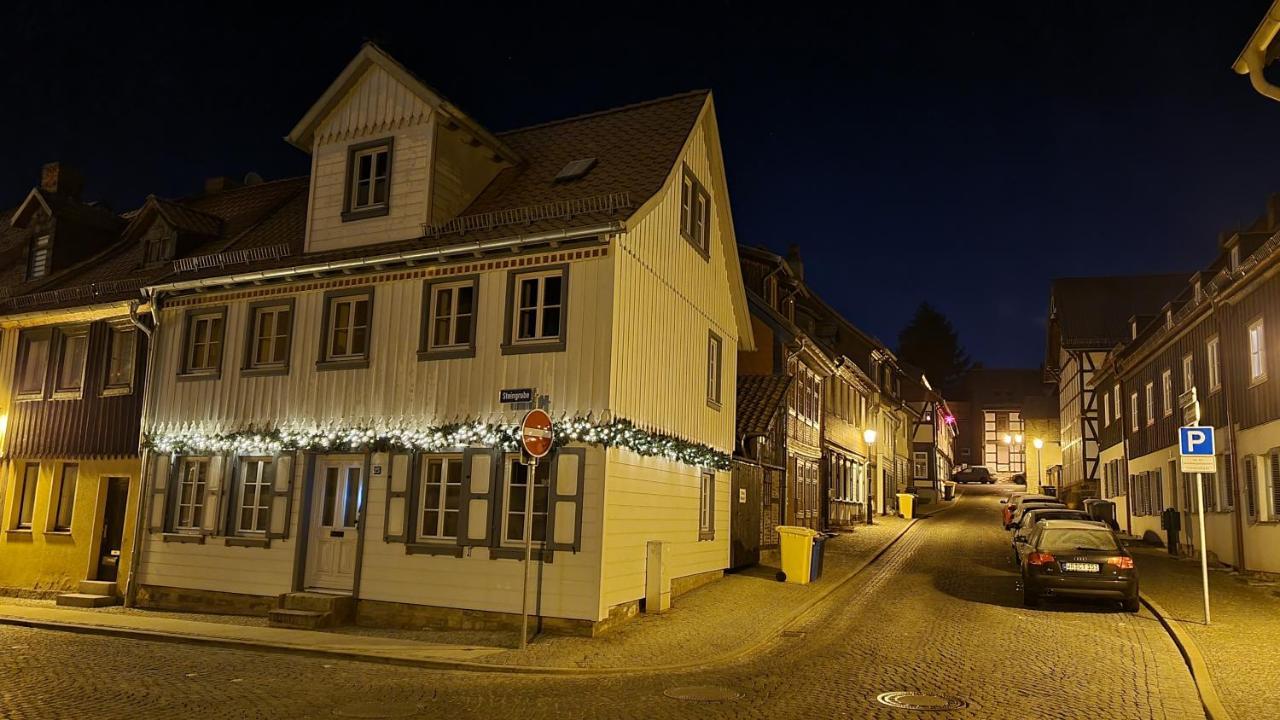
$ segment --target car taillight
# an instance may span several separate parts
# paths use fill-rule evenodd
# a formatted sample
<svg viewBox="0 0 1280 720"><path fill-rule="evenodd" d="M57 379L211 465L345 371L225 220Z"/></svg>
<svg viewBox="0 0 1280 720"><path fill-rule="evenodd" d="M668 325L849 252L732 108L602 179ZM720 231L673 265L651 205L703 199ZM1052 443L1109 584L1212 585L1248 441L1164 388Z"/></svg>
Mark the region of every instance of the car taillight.
<svg viewBox="0 0 1280 720"><path fill-rule="evenodd" d="M1118 569L1134 569L1134 563L1132 557L1121 556L1117 557L1108 558L1107 563L1113 565L1117 566Z"/></svg>
<svg viewBox="0 0 1280 720"><path fill-rule="evenodd" d="M1052 563L1056 560L1052 554L1039 552L1033 552L1028 557L1028 564L1037 566Z"/></svg>

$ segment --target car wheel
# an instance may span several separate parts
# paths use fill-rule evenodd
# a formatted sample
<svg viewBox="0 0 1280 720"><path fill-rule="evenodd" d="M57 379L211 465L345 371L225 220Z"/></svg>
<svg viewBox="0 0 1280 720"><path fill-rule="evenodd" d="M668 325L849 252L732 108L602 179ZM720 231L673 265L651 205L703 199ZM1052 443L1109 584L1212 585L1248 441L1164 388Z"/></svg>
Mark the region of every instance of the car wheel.
<svg viewBox="0 0 1280 720"><path fill-rule="evenodd" d="M781 582L785 582L786 578L786 573L782 571L778 571L775 576L777 581Z"/></svg>
<svg viewBox="0 0 1280 720"><path fill-rule="evenodd" d="M1132 613L1137 613L1140 609L1140 602L1138 598L1134 597L1123 601L1123 608L1125 612Z"/></svg>

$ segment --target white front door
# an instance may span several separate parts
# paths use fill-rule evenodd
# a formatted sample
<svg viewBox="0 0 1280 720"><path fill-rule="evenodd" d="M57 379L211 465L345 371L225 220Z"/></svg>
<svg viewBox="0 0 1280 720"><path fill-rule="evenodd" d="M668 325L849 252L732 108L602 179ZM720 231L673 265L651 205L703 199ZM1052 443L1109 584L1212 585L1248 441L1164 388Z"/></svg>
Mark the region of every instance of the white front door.
<svg viewBox="0 0 1280 720"><path fill-rule="evenodd" d="M363 500L363 460L330 460L320 462L316 478L317 486L313 495L312 516L312 529L308 553L308 587L345 591L353 590L359 532L358 521Z"/></svg>

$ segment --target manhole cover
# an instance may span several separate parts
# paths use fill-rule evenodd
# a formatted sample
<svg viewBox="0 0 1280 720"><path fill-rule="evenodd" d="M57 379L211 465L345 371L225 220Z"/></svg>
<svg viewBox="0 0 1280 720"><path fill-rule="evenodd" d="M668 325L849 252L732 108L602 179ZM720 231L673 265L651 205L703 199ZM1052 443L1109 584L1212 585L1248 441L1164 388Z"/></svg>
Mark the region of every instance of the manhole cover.
<svg viewBox="0 0 1280 720"><path fill-rule="evenodd" d="M700 702L731 702L742 698L742 693L727 688L712 686L689 686L666 689L664 695L673 699Z"/></svg>
<svg viewBox="0 0 1280 720"><path fill-rule="evenodd" d="M896 708L927 711L939 711L960 709L967 705L966 701L953 696L934 695L907 691L884 692L877 697L877 701L883 705Z"/></svg>
<svg viewBox="0 0 1280 720"><path fill-rule="evenodd" d="M389 718L400 718L411 717L419 713L419 708L417 704L407 703L359 702L346 705L333 710L333 714L339 717L368 719Z"/></svg>

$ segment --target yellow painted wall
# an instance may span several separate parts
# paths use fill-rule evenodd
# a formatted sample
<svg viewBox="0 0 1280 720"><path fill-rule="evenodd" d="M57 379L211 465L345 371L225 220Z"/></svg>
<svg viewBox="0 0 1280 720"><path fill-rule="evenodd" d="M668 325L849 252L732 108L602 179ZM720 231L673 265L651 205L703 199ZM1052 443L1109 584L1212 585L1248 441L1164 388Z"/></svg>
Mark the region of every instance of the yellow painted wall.
<svg viewBox="0 0 1280 720"><path fill-rule="evenodd" d="M93 579L96 571L108 477L129 477L130 483L117 583L122 595L130 563L129 551L131 547L136 513L140 461L136 459L112 460L25 460L16 457L7 464L0 485L7 500L4 507L3 531L0 535L0 587L31 589L43 591L74 591L80 580ZM65 462L76 462L79 468L70 532L52 532L51 509L56 502L57 478ZM40 468L31 530L16 530L22 474L28 462L39 462Z"/></svg>

